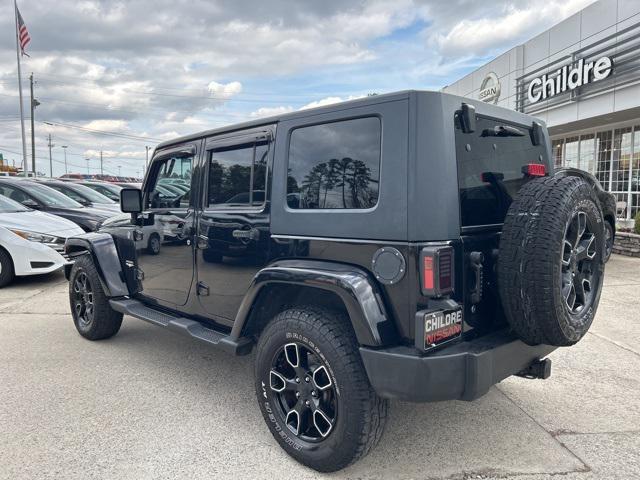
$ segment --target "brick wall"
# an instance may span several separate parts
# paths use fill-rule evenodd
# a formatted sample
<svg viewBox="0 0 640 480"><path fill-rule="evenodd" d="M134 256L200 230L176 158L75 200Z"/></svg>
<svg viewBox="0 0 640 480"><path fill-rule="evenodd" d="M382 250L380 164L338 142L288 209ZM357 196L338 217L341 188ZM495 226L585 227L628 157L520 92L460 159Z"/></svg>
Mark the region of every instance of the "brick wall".
<svg viewBox="0 0 640 480"><path fill-rule="evenodd" d="M640 235L626 232L616 232L613 250L614 253L635 257L640 257Z"/></svg>

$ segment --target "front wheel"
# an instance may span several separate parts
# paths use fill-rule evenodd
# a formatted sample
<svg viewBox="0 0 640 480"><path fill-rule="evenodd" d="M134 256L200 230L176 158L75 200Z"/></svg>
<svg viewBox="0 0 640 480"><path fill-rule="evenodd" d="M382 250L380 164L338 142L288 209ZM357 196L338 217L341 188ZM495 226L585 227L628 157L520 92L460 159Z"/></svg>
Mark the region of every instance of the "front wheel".
<svg viewBox="0 0 640 480"><path fill-rule="evenodd" d="M348 319L331 311L314 307L303 307L287 310L277 315L265 328L258 343L256 359L256 391L260 408L270 431L284 450L297 461L321 472L330 472L342 469L368 453L380 440L386 419L388 402L378 397L369 383L358 350L358 345Z"/></svg>
<svg viewBox="0 0 640 480"><path fill-rule="evenodd" d="M8 252L1 248L0 249L0 288L5 286L9 284L14 280L15 276L12 258L11 257Z"/></svg>
<svg viewBox="0 0 640 480"><path fill-rule="evenodd" d="M613 251L614 235L614 230L611 224L607 221L604 222L605 244L605 250L603 260L606 264L609 260Z"/></svg>
<svg viewBox="0 0 640 480"><path fill-rule="evenodd" d="M122 322L123 314L112 309L101 285L99 276L92 259L89 255L83 255L76 260L71 271L69 283L69 297L72 316L77 330L81 336L90 340L98 340L108 338L114 335L119 331Z"/></svg>

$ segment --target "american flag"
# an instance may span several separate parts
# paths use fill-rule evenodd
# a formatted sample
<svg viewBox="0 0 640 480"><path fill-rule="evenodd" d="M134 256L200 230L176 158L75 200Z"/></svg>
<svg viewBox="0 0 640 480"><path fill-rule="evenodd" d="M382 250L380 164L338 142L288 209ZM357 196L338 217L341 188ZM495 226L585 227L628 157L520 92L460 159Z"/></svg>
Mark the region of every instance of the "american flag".
<svg viewBox="0 0 640 480"><path fill-rule="evenodd" d="M24 21L19 11L16 6L17 13L18 25L18 34L19 42L22 54L26 55L25 51L25 47L29 44L30 40L31 40L26 26Z"/></svg>

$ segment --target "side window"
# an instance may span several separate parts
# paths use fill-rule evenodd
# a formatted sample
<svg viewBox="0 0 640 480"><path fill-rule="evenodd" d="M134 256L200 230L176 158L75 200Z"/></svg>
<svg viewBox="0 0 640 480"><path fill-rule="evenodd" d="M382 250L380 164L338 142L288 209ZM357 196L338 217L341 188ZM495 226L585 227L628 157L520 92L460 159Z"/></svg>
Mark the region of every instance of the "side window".
<svg viewBox="0 0 640 480"><path fill-rule="evenodd" d="M30 200L30 197L20 190L14 188L10 186L2 186L2 195L3 195L19 203L21 203L27 200Z"/></svg>
<svg viewBox="0 0 640 480"><path fill-rule="evenodd" d="M71 189L66 188L58 186L59 185L50 185L50 187L57 191L74 200L80 203L84 203L85 199L76 193L76 192Z"/></svg>
<svg viewBox="0 0 640 480"><path fill-rule="evenodd" d="M260 206L264 204L266 196L265 195L267 164L269 145L269 141L257 141L212 149L209 154L208 206L235 207Z"/></svg>
<svg viewBox="0 0 640 480"><path fill-rule="evenodd" d="M150 208L188 208L190 201L191 180L194 155L189 156L182 156L168 157L162 160L152 189L149 192L148 198Z"/></svg>
<svg viewBox="0 0 640 480"><path fill-rule="evenodd" d="M378 117L367 117L357 119L328 123L295 129L291 135L289 149L287 189L287 205L293 209L364 209L374 207L378 201L381 151L381 125Z"/></svg>

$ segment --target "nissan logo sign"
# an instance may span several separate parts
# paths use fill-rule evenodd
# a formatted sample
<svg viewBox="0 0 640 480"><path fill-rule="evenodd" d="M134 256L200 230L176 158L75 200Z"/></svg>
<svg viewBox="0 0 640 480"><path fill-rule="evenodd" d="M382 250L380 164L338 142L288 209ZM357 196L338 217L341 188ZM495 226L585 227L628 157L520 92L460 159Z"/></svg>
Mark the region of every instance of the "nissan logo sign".
<svg viewBox="0 0 640 480"><path fill-rule="evenodd" d="M527 90L528 101L533 104L541 100L544 100L565 92L570 91L587 84L607 78L612 73L613 63L610 57L604 56L593 62L585 63L584 59L581 59L576 63L572 65L566 65L556 71L554 76L550 77L546 74L535 78L529 83Z"/></svg>
<svg viewBox="0 0 640 480"><path fill-rule="evenodd" d="M493 72L489 72L482 82L478 96L479 100L489 103L497 104L501 91L501 86L497 75Z"/></svg>

